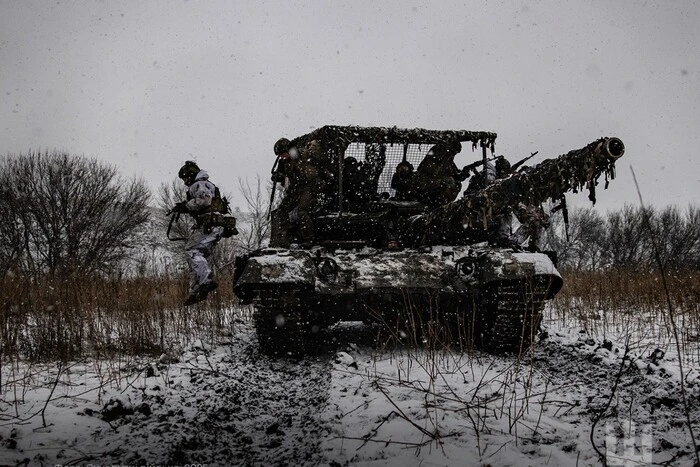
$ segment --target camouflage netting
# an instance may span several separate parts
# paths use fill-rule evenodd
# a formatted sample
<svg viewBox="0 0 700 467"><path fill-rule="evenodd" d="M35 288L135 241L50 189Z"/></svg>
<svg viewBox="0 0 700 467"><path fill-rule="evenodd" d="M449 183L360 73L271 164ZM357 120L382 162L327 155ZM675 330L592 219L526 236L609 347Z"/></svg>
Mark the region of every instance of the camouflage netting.
<svg viewBox="0 0 700 467"><path fill-rule="evenodd" d="M589 189L589 199L595 203L595 188L601 175L605 176L605 189L615 176L615 161L624 151L624 145L616 138L602 138L580 149L574 150L555 159L548 159L532 167L527 168L506 178L496 181L487 187L450 204L443 206L421 218L414 226L438 235L443 238L449 238L450 231L465 228L486 228L490 219L521 203L528 205L539 205L549 199L558 200L569 191L577 192L584 189Z"/></svg>
<svg viewBox="0 0 700 467"><path fill-rule="evenodd" d="M330 191L335 188L342 192L343 182L344 158L351 156L359 160L364 157L368 146L384 146L385 155L390 157L384 161L376 186L390 195L395 194L389 184L401 157L393 157L400 155L402 146L404 158L414 155L417 146L421 155L417 163L426 155L420 145L431 146L437 144L447 144L453 142L470 143L473 149L480 147L493 153L495 147L496 133L480 131L454 130L432 130L419 128L409 129L389 127L332 126L327 125L291 140L291 144L298 148L301 160L309 162L317 168ZM327 202L323 203L326 211L342 211L340 195L328 194Z"/></svg>
<svg viewBox="0 0 700 467"><path fill-rule="evenodd" d="M315 139L338 148L343 148L352 142L371 143L404 143L427 144L443 143L451 141L472 142L473 148L480 144L494 151L494 145L497 135L492 132L454 130L402 129L395 127L324 126L306 135L301 136L293 140L292 144L302 146Z"/></svg>

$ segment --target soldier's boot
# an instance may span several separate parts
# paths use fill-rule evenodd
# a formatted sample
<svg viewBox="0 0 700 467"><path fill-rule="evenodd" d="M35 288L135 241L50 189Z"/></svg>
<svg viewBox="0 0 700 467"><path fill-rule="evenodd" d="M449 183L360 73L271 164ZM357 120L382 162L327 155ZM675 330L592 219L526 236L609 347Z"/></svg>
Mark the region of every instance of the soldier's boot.
<svg viewBox="0 0 700 467"><path fill-rule="evenodd" d="M184 306L190 306L195 304L201 301L206 297L198 294L194 292L192 292L187 298L184 302Z"/></svg>
<svg viewBox="0 0 700 467"><path fill-rule="evenodd" d="M204 294L205 296L209 294L209 293L217 288L218 288L218 283L212 279L210 279L201 285L199 293Z"/></svg>
<svg viewBox="0 0 700 467"><path fill-rule="evenodd" d="M206 299L209 293L214 290L218 287L218 283L209 277L208 280L192 291L184 303L185 306L189 306L197 303Z"/></svg>

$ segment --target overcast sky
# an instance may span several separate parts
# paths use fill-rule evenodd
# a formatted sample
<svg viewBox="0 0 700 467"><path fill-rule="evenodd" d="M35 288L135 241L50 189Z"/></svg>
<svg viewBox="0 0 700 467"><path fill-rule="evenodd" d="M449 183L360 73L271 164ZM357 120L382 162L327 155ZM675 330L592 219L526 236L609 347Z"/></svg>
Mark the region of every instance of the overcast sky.
<svg viewBox="0 0 700 467"><path fill-rule="evenodd" d="M495 150L515 160L539 150L534 162L585 146L601 136L619 136L628 150L618 164L618 179L598 195L601 210L638 202L630 170L633 165L646 203L659 206L695 203L700 192L700 1L555 1L547 2L377 1L56 1L0 0L0 154L57 148L115 164L124 175L143 177L151 187L173 180L184 160L194 159L211 174L212 180L239 203L238 178L268 177L274 158L272 146L279 137L295 137L328 123L493 131L499 134ZM457 156L458 166L476 158L468 149ZM576 196L573 204L585 204L585 196Z"/></svg>

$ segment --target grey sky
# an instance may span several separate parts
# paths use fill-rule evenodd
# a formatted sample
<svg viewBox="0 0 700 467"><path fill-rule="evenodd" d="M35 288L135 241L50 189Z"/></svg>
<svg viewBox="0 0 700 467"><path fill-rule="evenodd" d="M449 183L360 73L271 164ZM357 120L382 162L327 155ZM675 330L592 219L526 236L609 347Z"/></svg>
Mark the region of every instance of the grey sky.
<svg viewBox="0 0 700 467"><path fill-rule="evenodd" d="M604 209L638 202L628 165L634 166L646 203L687 205L699 199L700 183L700 3L692 1L625 2L621 1L530 2L284 1L0 1L0 154L57 148L115 163L125 176L143 176L152 188L175 177L179 167L188 157L197 160L223 190L237 195L239 177L269 176L274 142L281 136L294 137L327 123L497 131L496 152L516 160L538 150L535 162L581 147L601 136L619 136L626 144L627 154L618 164L618 177L606 192L599 190L599 206ZM456 159L458 166L476 157L465 149ZM584 205L586 196L578 195L572 202Z"/></svg>

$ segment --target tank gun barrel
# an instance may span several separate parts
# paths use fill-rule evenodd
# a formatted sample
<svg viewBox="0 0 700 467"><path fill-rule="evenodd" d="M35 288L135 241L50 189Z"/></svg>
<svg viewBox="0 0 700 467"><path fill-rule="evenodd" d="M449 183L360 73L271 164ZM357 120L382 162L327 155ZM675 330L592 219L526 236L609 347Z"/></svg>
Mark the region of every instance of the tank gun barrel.
<svg viewBox="0 0 700 467"><path fill-rule="evenodd" d="M589 197L595 205L595 187L600 176L605 175L606 184L615 177L614 164L624 153L624 144L618 137L600 138L581 149L571 151L554 159L547 159L524 171L496 181L483 189L467 195L459 203L478 208L485 206L493 208L523 201L533 204L539 204L550 198L557 199L570 191L577 192L587 187L590 192Z"/></svg>
<svg viewBox="0 0 700 467"><path fill-rule="evenodd" d="M624 143L617 137L607 137L595 141L580 149L574 150L553 159L547 159L531 167L525 168L504 178L497 180L482 189L466 194L460 199L413 219L410 227L412 242L418 245L429 244L439 244L447 239L458 237L466 229L486 229L490 219L505 212L521 203L528 205L539 205L549 199L560 199L569 191L577 192L585 188L589 190L589 198L595 204L595 188L601 175L605 176L605 189L610 179L615 178L615 163L625 152Z"/></svg>

